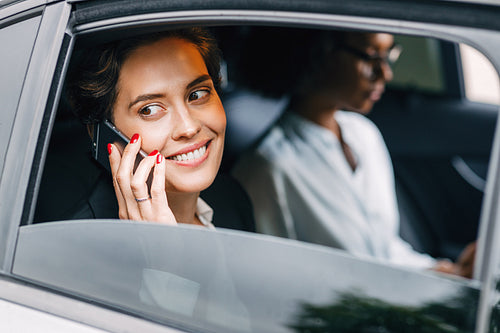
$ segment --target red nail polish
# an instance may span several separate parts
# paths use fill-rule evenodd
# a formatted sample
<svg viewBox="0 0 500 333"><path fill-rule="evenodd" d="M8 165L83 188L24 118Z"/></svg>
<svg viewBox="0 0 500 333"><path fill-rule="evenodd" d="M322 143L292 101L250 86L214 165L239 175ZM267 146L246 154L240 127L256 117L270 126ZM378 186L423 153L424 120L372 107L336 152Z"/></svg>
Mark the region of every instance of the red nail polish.
<svg viewBox="0 0 500 333"><path fill-rule="evenodd" d="M107 149L109 156L112 152L112 147L111 143L108 143L107 145Z"/></svg>
<svg viewBox="0 0 500 333"><path fill-rule="evenodd" d="M132 144L137 142L139 138L139 133L138 135L137 133L133 135L130 141L131 144L132 142Z"/></svg>
<svg viewBox="0 0 500 333"><path fill-rule="evenodd" d="M159 164L163 161L163 156L162 154L158 154L157 156L156 163Z"/></svg>
<svg viewBox="0 0 500 333"><path fill-rule="evenodd" d="M158 150L154 150L147 156L153 156L157 154L158 154L159 151Z"/></svg>

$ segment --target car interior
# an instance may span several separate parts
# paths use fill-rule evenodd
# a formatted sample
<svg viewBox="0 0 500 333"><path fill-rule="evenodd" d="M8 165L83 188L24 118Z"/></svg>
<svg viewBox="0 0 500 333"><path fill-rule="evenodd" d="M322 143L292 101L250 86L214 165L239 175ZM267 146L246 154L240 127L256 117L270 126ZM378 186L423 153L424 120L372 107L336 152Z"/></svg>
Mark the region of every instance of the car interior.
<svg viewBox="0 0 500 333"><path fill-rule="evenodd" d="M382 132L393 161L401 220L401 235L418 251L455 260L465 245L476 239L484 189L470 181L471 177L485 181L497 114L497 105L469 101L465 95L459 44L427 37L396 35L395 40L403 46L403 53L394 68L395 79L389 84L381 101L377 103L369 116ZM201 195L219 213L215 226L255 232L249 199L237 182L229 176L232 166L242 153L253 148L283 113L287 103L286 97L278 99L251 91L238 81L238 59L244 51L245 38L251 38L252 26L209 27L221 46L224 61L222 98L227 117L226 144L220 175L214 184ZM117 208L109 175L90 157L91 143L86 127L79 123L63 93L53 127L34 215L26 224L79 218L83 212L78 210L82 201L89 201L96 210L102 211L101 218L116 217ZM88 34L78 39L75 45L69 71L85 58L85 48L118 37L112 33ZM233 225L235 215L245 211L245 225ZM123 32L119 36L146 32L142 29ZM276 29L273 25L259 29Z"/></svg>
<svg viewBox="0 0 500 333"><path fill-rule="evenodd" d="M400 35L394 37L403 49L401 57L394 66L394 80L390 82L383 97L368 116L381 130L391 155L395 172L398 201L401 219L401 235L417 250L439 257L456 259L465 245L476 239L484 188L475 186L468 175L484 181L486 177L490 153L497 115L497 105L469 101L465 95L463 72L458 44L438 39ZM253 148L281 114L286 106L286 100L273 98L246 90L237 83L231 86L231 75L238 76L238 69L228 66L229 88L224 98L228 121L225 161L225 168L232 164L241 152ZM240 35L222 42L223 51L231 57L238 58L238 50L245 53L243 45L231 48L235 42L245 40ZM243 36L253 30L243 26L238 32ZM232 35L227 30L222 32L223 37Z"/></svg>

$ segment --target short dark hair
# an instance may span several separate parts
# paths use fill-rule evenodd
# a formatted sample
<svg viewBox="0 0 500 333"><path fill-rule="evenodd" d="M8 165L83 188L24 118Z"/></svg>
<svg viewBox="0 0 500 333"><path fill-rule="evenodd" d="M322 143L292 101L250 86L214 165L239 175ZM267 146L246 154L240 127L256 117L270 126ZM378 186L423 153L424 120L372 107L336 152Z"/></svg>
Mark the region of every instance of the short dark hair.
<svg viewBox="0 0 500 333"><path fill-rule="evenodd" d="M185 40L193 44L198 50L203 58L209 74L213 81L216 90L220 90L220 68L221 54L216 42L207 29L197 27L164 31L140 36L136 36L110 43L105 44L87 51L79 62L73 65L69 75L67 87L69 102L73 111L84 124L94 124L106 118L111 120L113 107L118 93L117 84L122 65L131 53L139 47L153 43L164 38L177 38Z"/></svg>

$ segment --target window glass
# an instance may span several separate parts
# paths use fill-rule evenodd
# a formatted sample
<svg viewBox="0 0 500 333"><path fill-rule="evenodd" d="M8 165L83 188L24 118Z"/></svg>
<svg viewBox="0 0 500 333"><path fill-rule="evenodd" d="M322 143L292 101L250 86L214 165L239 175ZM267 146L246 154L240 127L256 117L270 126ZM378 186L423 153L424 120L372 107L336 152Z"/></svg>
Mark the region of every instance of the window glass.
<svg viewBox="0 0 500 333"><path fill-rule="evenodd" d="M453 318L441 316L435 324L467 332L473 330L475 314L470 314L470 304L477 304L478 285L465 280L446 279L425 271L413 272L354 258L331 248L251 234L227 233L216 223L217 232L185 226L174 228L145 223L76 221L44 224L39 222L70 219L111 218L117 215L116 198L108 175L88 155L90 147L87 131L61 103L47 155L34 225L21 227L13 273L58 289L161 321L194 328L209 328L218 332L288 332L291 326L305 332L310 322L325 323L321 313L342 312L344 308L361 307L360 313L369 313L368 321L374 319L381 310L387 317L405 318L398 324L381 324L381 331L405 331L409 320L418 327L437 308L453 311ZM466 241L475 236L476 216L466 216L458 229L455 216L441 214L441 208L466 207L455 214L464 216L482 200L480 192L472 205L468 185L447 168L449 152L468 151L461 141L440 139L443 127L439 121L452 119L457 128L480 129L478 137L490 141L487 130L467 117L447 117L448 112L456 111L456 102L439 104L418 92L442 93L445 89L440 41L430 38L397 36L396 42L402 45L404 52L394 68L394 90L388 88L386 101L381 98L378 122L394 161L398 184L409 180L401 225L409 226L405 237L415 236L417 250L438 257L456 258ZM238 58L237 38L229 36L226 44L221 36L236 27L224 27L218 33L226 60L229 79L234 71L230 61ZM432 193L449 202L434 208L434 196L423 202L413 199L414 192L427 198ZM455 191L468 205L455 204L448 190L453 185L459 189ZM78 54L85 54L85 47L76 42L72 61L78 61ZM228 101L227 94L224 102L228 116L234 111ZM95 214L98 205L106 207L106 216ZM456 130L448 133L461 139L464 131ZM453 239L445 238L460 232L468 237ZM426 221L418 213L421 207L426 209ZM258 108L254 107L249 112L256 120ZM262 115L269 117L266 107L261 107ZM401 145L404 155L398 154L397 144ZM372 187L377 197L381 187ZM479 162L487 164L487 154ZM349 49L356 57L360 51Z"/></svg>
<svg viewBox="0 0 500 333"><path fill-rule="evenodd" d="M99 221L71 221L73 222L47 223L21 227L13 272L61 290L90 298L159 321L190 328L218 332L308 332L312 327L319 331L342 331L347 327L370 331L374 324L380 332L423 331L442 332L442 326L450 331L473 332L474 318L472 304L477 304L479 293L476 284L408 270L401 270L350 257L334 249L287 240L220 230L216 232L199 227L181 226L163 226L158 224Z"/></svg>
<svg viewBox="0 0 500 333"><path fill-rule="evenodd" d="M500 86L498 74L491 63L482 53L471 47L464 44L460 44L460 49L464 79L466 98L472 101L493 104L500 104Z"/></svg>
<svg viewBox="0 0 500 333"><path fill-rule="evenodd" d="M395 37L395 42L401 45L403 49L401 56L394 66L394 77L389 86L405 88L412 88L417 90L438 93L443 92L445 88L443 73L440 60L441 56L439 41L434 39L408 36L403 36L399 35Z"/></svg>
<svg viewBox="0 0 500 333"><path fill-rule="evenodd" d="M0 116L0 171L2 170L6 151L14 119L26 72L40 19L40 17L35 17L0 29L0 60L0 74L0 98L2 105Z"/></svg>

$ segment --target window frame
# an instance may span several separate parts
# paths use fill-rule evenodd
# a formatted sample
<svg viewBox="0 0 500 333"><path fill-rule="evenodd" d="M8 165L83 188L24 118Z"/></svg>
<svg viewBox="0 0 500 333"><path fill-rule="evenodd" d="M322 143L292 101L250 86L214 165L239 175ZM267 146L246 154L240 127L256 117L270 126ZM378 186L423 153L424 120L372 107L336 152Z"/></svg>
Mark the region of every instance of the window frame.
<svg viewBox="0 0 500 333"><path fill-rule="evenodd" d="M3 165L11 131L13 126L19 101L23 87L24 81L28 68L37 33L41 20L41 12L32 10L25 13L9 17L0 21L0 28L2 32L11 33L17 29L29 29L24 31L17 31L18 39L25 37L20 45L16 40L9 41L11 35L7 35L6 45L3 46L7 52L6 57L12 57L3 64L8 73L3 79L6 87L12 90L2 91L2 95L5 94L8 98L2 100L3 110L9 113L9 118L5 117L2 121L0 128L0 138L2 142L0 149L0 180L3 169ZM15 51L26 53L21 56L14 53L9 47L19 47L19 44L22 48Z"/></svg>
<svg viewBox="0 0 500 333"><path fill-rule="evenodd" d="M31 9L42 15L39 28L26 74L25 81L20 97L8 147L5 156L5 162L0 185L0 197L6 198L0 211L0 218L1 224L0 243L3 247L0 251L0 271L7 272L11 271L12 261L19 224L23 211L23 204L33 191L33 187L27 191L35 151L40 145L35 144L39 138L40 126L44 117L53 76L55 72L60 47L70 14L70 6L62 2L56 4L38 7ZM32 15L31 10L27 10L28 14Z"/></svg>

